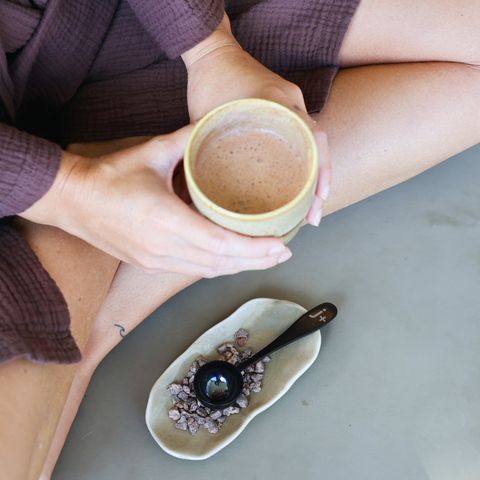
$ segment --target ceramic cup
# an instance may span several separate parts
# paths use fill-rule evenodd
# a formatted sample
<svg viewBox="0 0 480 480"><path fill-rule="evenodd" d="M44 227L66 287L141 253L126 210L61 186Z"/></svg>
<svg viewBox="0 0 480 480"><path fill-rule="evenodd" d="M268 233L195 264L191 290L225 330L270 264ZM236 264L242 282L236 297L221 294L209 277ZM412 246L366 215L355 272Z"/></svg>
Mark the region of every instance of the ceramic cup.
<svg viewBox="0 0 480 480"><path fill-rule="evenodd" d="M300 228L312 202L316 185L318 170L318 153L314 137L310 129L300 117L288 109L274 102L261 99L241 99L222 105L211 111L197 123L188 141L184 158L184 167L187 184L192 201L200 213L215 223L230 230L249 236L268 236L281 237L285 244L290 241ZM216 204L201 191L196 180L197 157L200 147L204 148L204 142L209 142L239 130L258 130L264 132L271 132L281 137L299 153L301 161L306 163L307 169L306 179L299 193L285 205L268 212L256 214L247 214L230 211ZM281 184L283 177L271 180ZM231 162L235 161L234 154Z"/></svg>

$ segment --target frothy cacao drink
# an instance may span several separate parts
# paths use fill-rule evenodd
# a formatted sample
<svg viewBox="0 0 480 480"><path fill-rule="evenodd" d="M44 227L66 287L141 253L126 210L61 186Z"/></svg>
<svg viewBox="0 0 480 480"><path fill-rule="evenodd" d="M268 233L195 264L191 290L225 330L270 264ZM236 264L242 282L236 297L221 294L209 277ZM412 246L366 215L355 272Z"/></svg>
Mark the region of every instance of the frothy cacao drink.
<svg viewBox="0 0 480 480"><path fill-rule="evenodd" d="M195 164L195 180L201 191L217 205L233 212L244 214L259 214L276 210L294 199L302 189L308 177L308 166L295 147L282 136L277 133L263 129L238 128L219 135L214 132L205 138L198 151Z"/></svg>

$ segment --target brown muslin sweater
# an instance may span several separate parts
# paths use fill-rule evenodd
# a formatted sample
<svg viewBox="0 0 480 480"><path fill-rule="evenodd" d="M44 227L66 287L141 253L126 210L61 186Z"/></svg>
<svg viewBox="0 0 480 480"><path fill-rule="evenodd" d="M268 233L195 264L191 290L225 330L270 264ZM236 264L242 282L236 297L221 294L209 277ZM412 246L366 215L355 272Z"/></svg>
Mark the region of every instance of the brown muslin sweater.
<svg viewBox="0 0 480 480"><path fill-rule="evenodd" d="M219 25L225 8L231 21L233 33L242 47L264 65L302 88L309 112L320 111L325 103L338 63L338 52L359 0L219 0L0 0L0 363L21 356L39 362L73 363L80 361L81 355L71 335L68 308L60 291L23 238L9 226L9 221L41 198L52 184L59 167L61 148L72 142L103 140L139 135L153 135L169 133L189 123L186 94L187 74L180 55L208 36Z"/></svg>

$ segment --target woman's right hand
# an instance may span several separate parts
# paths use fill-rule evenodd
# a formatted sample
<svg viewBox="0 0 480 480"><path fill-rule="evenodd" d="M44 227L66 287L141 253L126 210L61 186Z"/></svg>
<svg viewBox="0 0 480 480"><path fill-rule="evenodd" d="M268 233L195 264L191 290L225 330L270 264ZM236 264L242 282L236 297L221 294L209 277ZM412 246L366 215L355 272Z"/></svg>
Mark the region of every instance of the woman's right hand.
<svg viewBox="0 0 480 480"><path fill-rule="evenodd" d="M173 192L172 179L176 165L181 161L192 126L187 126L171 134L155 137L145 143L111 154L92 159L64 152L59 173L47 194L19 216L35 222L55 226L84 240L111 255L136 266L142 271L152 274L167 271L180 273L192 276L213 277L248 270L256 270L269 268L290 258L291 253L278 238L253 238L237 234L216 225L191 209Z"/></svg>
<svg viewBox="0 0 480 480"><path fill-rule="evenodd" d="M190 120L195 122L216 107L230 101L246 98L261 98L281 104L301 117L311 129L317 143L319 164L318 180L312 203L306 217L307 222L317 227L320 222L323 206L328 194L332 173L332 169L326 133L319 128L308 114L301 89L268 69L240 48L231 31L230 22L226 14L218 28L206 39L182 55L188 70L188 87L187 96Z"/></svg>

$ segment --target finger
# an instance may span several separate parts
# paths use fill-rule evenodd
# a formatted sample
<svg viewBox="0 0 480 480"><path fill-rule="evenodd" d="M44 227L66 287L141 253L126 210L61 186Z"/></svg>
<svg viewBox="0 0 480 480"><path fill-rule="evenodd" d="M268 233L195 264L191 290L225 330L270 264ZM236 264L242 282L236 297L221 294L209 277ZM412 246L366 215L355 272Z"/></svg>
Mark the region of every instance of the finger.
<svg viewBox="0 0 480 480"><path fill-rule="evenodd" d="M169 178L173 177L173 172L176 166L183 158L188 139L193 129L193 125L188 125L170 134L158 136L153 138L145 144L139 147L139 151L149 159L150 165L158 174L164 178Z"/></svg>
<svg viewBox="0 0 480 480"><path fill-rule="evenodd" d="M170 230L185 241L209 253L221 256L225 256L249 258L259 258L282 253L287 249L280 239L272 237L251 237L233 232L217 225L191 209L175 197L168 205L170 213Z"/></svg>
<svg viewBox="0 0 480 480"><path fill-rule="evenodd" d="M178 258L194 264L220 272L229 271L262 270L273 266L286 260L291 257L291 253L289 249L285 247L281 252L259 257L240 257L229 255L221 255L207 251L189 243L182 239L176 238L175 241L171 242L166 253L168 257Z"/></svg>
<svg viewBox="0 0 480 480"><path fill-rule="evenodd" d="M321 220L323 203L323 199L319 198L315 193L313 201L307 214L306 219L308 223L314 226L318 226Z"/></svg>
<svg viewBox="0 0 480 480"><path fill-rule="evenodd" d="M166 257L159 259L157 266L148 268L140 267L145 273L152 274L168 271L196 277L213 278L218 276L231 275L244 271L255 270L264 270L275 266L288 260L291 256L290 250L280 256L270 256L263 259L259 259L247 260L243 258L235 259L231 257L217 257L211 266L197 264L195 261L189 261L184 258Z"/></svg>

